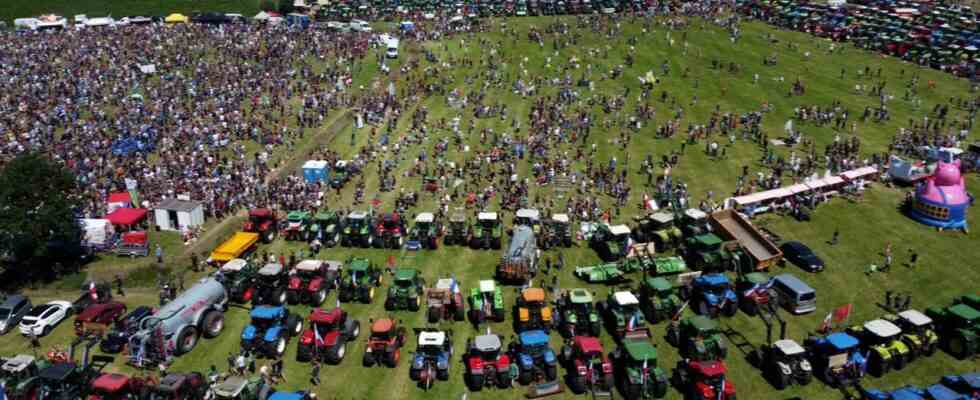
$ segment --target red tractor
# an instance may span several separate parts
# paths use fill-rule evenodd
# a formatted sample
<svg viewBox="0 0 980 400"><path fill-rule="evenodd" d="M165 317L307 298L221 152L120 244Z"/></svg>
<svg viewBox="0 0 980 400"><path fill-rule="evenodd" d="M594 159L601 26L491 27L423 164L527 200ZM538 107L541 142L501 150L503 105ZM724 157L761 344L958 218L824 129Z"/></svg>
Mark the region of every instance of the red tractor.
<svg viewBox="0 0 980 400"><path fill-rule="evenodd" d="M368 340L363 359L363 366L370 367L376 364L383 364L391 368L396 368L400 359L400 350L403 346L405 342L405 331L404 327L398 327L395 321L387 318L376 320L372 320L371 331L371 335Z"/></svg>
<svg viewBox="0 0 980 400"><path fill-rule="evenodd" d="M360 326L359 321L350 318L348 313L337 307L329 311L318 309L313 309L310 314L308 328L302 333L297 352L297 361L305 362L317 358L330 364L339 364L345 356L347 343L353 341L359 336Z"/></svg>
<svg viewBox="0 0 980 400"><path fill-rule="evenodd" d="M90 393L87 398L89 400L103 400L118 399L141 398L146 390L147 386L147 382L140 378L130 377L126 375L115 373L105 373L92 381Z"/></svg>
<svg viewBox="0 0 980 400"><path fill-rule="evenodd" d="M400 249L404 245L406 230L405 222L398 213L384 213L377 218L374 232L373 243L374 247L379 247L393 249Z"/></svg>
<svg viewBox="0 0 980 400"><path fill-rule="evenodd" d="M275 212L268 208L257 208L249 211L248 220L244 222L243 231L247 232L258 233L263 243L270 243L276 239L279 227L279 221Z"/></svg>
<svg viewBox="0 0 980 400"><path fill-rule="evenodd" d="M76 316L74 323L75 332L77 336L85 336L92 335L102 337L125 315L127 310L126 306L122 303L111 301L112 302L94 304L84 309L81 313Z"/></svg>
<svg viewBox="0 0 980 400"><path fill-rule="evenodd" d="M702 361L680 360L673 372L674 384L678 390L685 394L685 398L695 400L736 400L736 391L732 382L726 379L727 368L724 362L720 360Z"/></svg>
<svg viewBox="0 0 980 400"><path fill-rule="evenodd" d="M156 400L193 400L206 398L209 385L205 377L200 372L193 372L189 373L170 373L161 379L157 384L149 386L149 399Z"/></svg>
<svg viewBox="0 0 980 400"><path fill-rule="evenodd" d="M466 369L464 379L468 388L472 391L479 391L486 387L510 388L514 377L510 372L511 362L510 356L505 352L501 352L502 343L499 336L489 332L485 335L478 336L468 341L466 347L467 351L462 358Z"/></svg>
<svg viewBox="0 0 980 400"><path fill-rule="evenodd" d="M603 393L610 393L614 388L613 365L603 351L602 344L596 337L584 336L574 336L568 343L561 348L560 360L565 366L569 375L569 387L573 393L578 394L586 393L587 391Z"/></svg>
<svg viewBox="0 0 980 400"><path fill-rule="evenodd" d="M287 300L289 304L307 304L317 307L324 302L337 279L342 263L334 261L312 260L300 261L289 273L287 289Z"/></svg>

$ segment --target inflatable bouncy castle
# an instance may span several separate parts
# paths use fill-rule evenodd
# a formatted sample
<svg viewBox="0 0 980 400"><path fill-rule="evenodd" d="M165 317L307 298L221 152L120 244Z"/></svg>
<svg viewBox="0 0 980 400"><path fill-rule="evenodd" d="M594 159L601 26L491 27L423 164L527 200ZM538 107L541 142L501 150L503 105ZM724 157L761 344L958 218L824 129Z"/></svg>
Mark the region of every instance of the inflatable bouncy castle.
<svg viewBox="0 0 980 400"><path fill-rule="evenodd" d="M949 163L939 161L933 175L925 178L917 187L911 201L910 216L921 223L943 229L958 229L967 230L966 211L973 201L973 197L966 191L965 182L960 169L960 160Z"/></svg>

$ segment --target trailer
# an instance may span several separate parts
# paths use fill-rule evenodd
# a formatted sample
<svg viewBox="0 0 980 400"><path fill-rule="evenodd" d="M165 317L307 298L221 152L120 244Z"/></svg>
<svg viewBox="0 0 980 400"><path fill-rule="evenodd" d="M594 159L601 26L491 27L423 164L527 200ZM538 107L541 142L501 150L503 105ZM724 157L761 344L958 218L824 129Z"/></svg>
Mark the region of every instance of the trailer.
<svg viewBox="0 0 980 400"><path fill-rule="evenodd" d="M749 254L755 262L757 270L765 270L779 262L783 255L777 246L767 239L765 235L754 226L744 217L731 208L711 213L710 222L713 230L723 237L729 240L736 240Z"/></svg>
<svg viewBox="0 0 980 400"><path fill-rule="evenodd" d="M259 239L259 234L251 232L244 232L238 231L230 238L217 247L211 254L207 263L214 265L223 265L233 259L239 258L244 259L248 253L254 250Z"/></svg>

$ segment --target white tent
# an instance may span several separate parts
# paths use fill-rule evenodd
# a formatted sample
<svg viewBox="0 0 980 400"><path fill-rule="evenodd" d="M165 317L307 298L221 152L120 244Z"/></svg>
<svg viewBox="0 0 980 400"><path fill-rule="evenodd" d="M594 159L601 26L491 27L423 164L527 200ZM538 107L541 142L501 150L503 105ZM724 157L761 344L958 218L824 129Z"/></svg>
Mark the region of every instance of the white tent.
<svg viewBox="0 0 980 400"><path fill-rule="evenodd" d="M261 11L253 17L254 20L261 21L266 21L268 20L270 16L267 12L263 11Z"/></svg>
<svg viewBox="0 0 980 400"><path fill-rule="evenodd" d="M154 210L154 217L156 225L162 230L179 231L188 228L193 228L204 224L203 206L197 202L170 198L162 201Z"/></svg>
<svg viewBox="0 0 980 400"><path fill-rule="evenodd" d="M81 226L83 234L83 242L88 246L100 249L107 247L111 244L111 240L115 233L112 223L106 219L80 219L79 222Z"/></svg>

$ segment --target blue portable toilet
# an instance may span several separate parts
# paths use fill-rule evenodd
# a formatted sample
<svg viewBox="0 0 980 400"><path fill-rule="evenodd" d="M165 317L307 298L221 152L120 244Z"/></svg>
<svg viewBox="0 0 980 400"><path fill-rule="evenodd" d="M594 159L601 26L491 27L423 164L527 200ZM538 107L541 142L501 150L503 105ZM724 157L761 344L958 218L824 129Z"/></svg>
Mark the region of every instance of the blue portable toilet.
<svg viewBox="0 0 980 400"><path fill-rule="evenodd" d="M400 23L400 30L403 32L412 32L415 30L415 26L414 22L410 21L403 21L401 22Z"/></svg>
<svg viewBox="0 0 980 400"><path fill-rule="evenodd" d="M322 182L328 180L328 164L326 161L318 160L309 160L304 163L302 168L304 178L307 183L313 183Z"/></svg>
<svg viewBox="0 0 980 400"><path fill-rule="evenodd" d="M291 13L286 16L286 20L289 25L297 25L304 29L309 27L311 23L311 19L308 15L296 13Z"/></svg>

